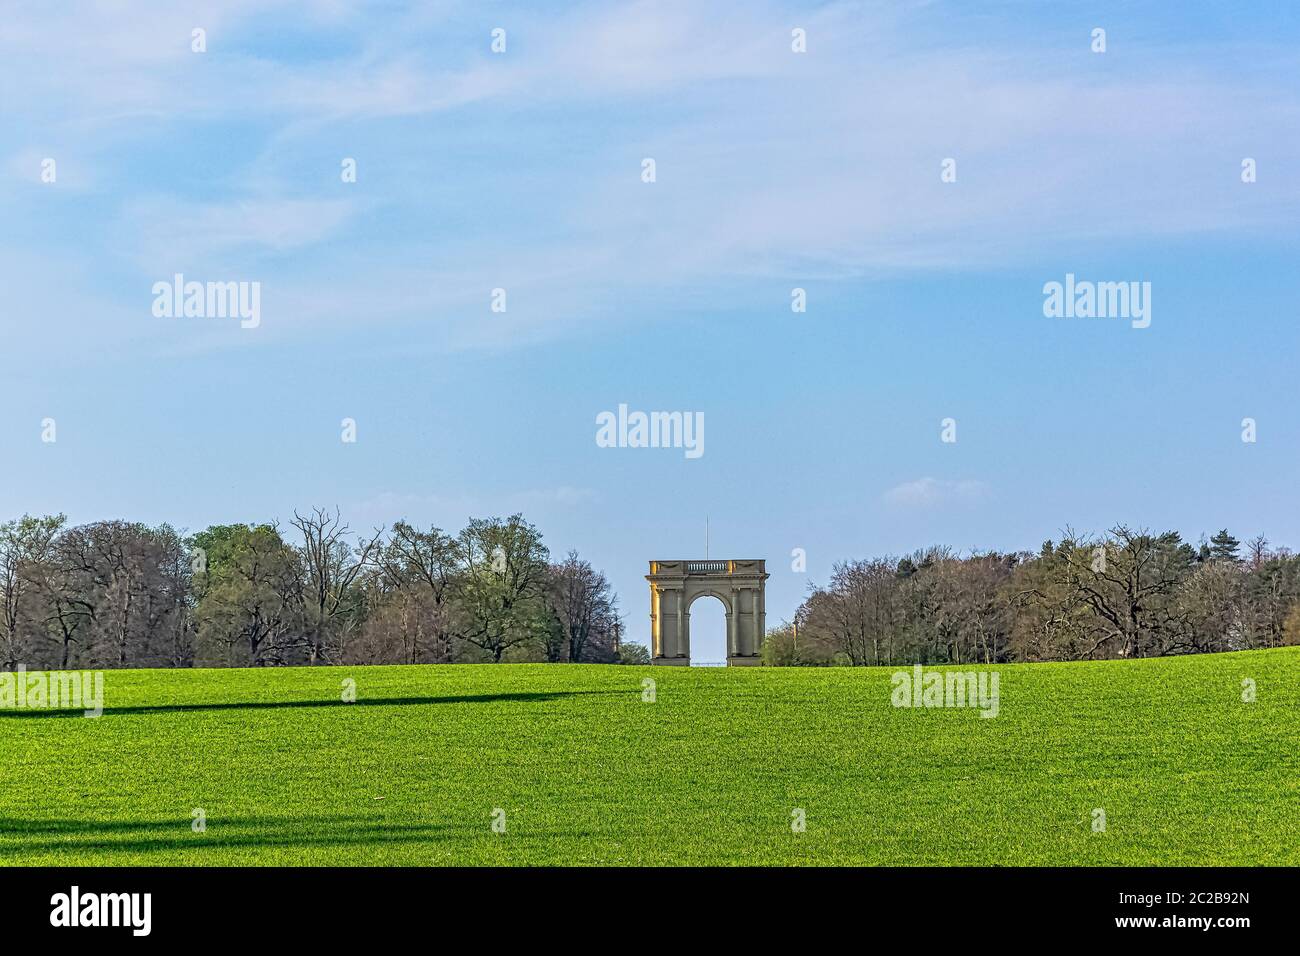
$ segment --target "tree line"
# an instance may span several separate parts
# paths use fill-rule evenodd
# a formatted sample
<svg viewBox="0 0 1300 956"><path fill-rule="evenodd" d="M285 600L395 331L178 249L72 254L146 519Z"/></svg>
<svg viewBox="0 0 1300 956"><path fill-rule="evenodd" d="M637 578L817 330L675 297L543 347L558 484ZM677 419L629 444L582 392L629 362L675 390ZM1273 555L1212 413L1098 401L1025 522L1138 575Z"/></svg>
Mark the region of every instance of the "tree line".
<svg viewBox="0 0 1300 956"><path fill-rule="evenodd" d="M941 546L902 557L884 557L836 563L826 586L813 586L791 622L769 632L763 649L767 664L825 664L984 663L1134 658L1300 645L1300 558L1284 548L1271 549L1262 535L1244 546L1225 529L1194 547L1172 531L1157 533L1120 526L1098 537L1067 531L1059 542L1046 541L1037 553L978 553L964 558Z"/></svg>
<svg viewBox="0 0 1300 956"><path fill-rule="evenodd" d="M218 525L193 534L119 520L69 526L64 516L26 517L0 524L0 670L157 667L486 662L515 661L645 663L649 654L642 645L621 640L623 625L615 592L605 576L572 551L554 562L537 529L518 515L472 520L456 535L403 522L355 535L337 512L316 508L281 527L278 523ZM1224 530L1194 547L1174 531L1156 533L1119 526L1099 537L1067 533L1035 552L957 554L947 547L837 563L826 585L812 587L791 622L769 630L762 654L769 665L984 663L1147 657L1300 644L1300 557L1257 537L1245 545Z"/></svg>
<svg viewBox="0 0 1300 956"><path fill-rule="evenodd" d="M277 523L218 525L187 536L170 527L111 520L69 527L64 516L26 516L0 525L0 669L93 669L97 668L537 661L560 662L643 662L645 648L620 641L622 625L616 596L607 578L573 551L553 562L539 532L521 517L474 519L456 536L435 527L423 530L404 521L366 534L354 535L338 513L319 508L295 516L285 529Z"/></svg>

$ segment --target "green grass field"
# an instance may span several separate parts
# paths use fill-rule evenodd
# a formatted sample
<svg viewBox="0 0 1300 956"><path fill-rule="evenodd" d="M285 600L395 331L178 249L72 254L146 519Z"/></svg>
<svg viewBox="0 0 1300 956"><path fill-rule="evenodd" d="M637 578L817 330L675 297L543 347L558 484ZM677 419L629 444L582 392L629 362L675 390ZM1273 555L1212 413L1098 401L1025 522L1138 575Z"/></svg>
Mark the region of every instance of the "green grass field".
<svg viewBox="0 0 1300 956"><path fill-rule="evenodd" d="M1156 660L1000 667L1000 714L983 720L976 710L896 709L890 705L890 669L707 669L524 665L106 672L106 714L99 719L42 711L0 711L0 862L7 864L411 864L780 864L1207 865L1300 864L1300 648ZM358 702L339 702L343 678L356 680ZM642 702L642 679L657 680L656 702ZM1256 681L1258 700L1242 702L1242 678ZM1105 809L1106 832L1092 833L1093 808ZM193 808L206 812L206 833L191 830ZM505 810L506 833L491 830L493 809ZM806 813L806 832L793 833L793 809Z"/></svg>

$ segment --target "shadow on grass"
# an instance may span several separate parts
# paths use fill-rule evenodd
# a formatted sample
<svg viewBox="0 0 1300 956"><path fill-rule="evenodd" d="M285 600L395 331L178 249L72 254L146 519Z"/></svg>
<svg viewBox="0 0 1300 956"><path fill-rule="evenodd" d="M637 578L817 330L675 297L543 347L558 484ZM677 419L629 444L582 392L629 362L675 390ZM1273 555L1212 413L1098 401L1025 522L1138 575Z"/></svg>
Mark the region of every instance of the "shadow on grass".
<svg viewBox="0 0 1300 956"><path fill-rule="evenodd" d="M193 833L190 819L127 821L25 819L0 816L0 862L19 865L25 853L143 853L179 850L212 851L226 849L262 848L361 847L471 840L489 833L486 820L480 827L467 824L386 822L371 815L354 814L319 817L287 817L209 818L207 832Z"/></svg>
<svg viewBox="0 0 1300 956"><path fill-rule="evenodd" d="M422 706L427 705L469 703L535 703L586 695L622 695L633 691L595 690L575 690L570 691L502 693L474 695L415 696L379 698L362 698L350 703L338 699L326 700L226 702L162 704L104 708L103 716L141 714L242 710L271 710L309 708ZM85 718L85 709L0 709L0 718Z"/></svg>

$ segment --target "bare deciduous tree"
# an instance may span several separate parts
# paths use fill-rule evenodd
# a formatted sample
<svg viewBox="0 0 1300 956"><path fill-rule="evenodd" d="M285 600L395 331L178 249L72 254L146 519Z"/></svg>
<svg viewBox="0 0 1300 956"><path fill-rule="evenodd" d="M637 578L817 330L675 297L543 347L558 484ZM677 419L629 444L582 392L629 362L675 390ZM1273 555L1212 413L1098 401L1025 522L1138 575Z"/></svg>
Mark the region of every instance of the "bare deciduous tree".
<svg viewBox="0 0 1300 956"><path fill-rule="evenodd" d="M310 664L329 662L342 649L349 631L358 623L357 613L361 604L361 590L356 586L358 578L370 564L379 547L382 530L378 530L368 539L361 539L355 547L346 539L350 529L337 510L332 514L324 509L316 508L306 515L295 514L292 524L302 536L301 555L306 577L304 592L305 625L302 640Z"/></svg>
<svg viewBox="0 0 1300 956"><path fill-rule="evenodd" d="M578 662L597 652L600 661L616 660L615 629L619 622L616 599L609 581L588 562L580 559L576 551L570 551L563 562L551 567L547 593L551 610L558 624L557 633L562 643L548 650L548 660Z"/></svg>

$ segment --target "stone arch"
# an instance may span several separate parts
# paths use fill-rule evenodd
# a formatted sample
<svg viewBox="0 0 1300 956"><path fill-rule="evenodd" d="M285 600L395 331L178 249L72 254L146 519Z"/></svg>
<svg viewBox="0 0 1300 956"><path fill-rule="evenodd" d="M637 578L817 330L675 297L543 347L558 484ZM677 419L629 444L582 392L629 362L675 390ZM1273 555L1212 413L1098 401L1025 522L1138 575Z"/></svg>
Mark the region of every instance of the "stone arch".
<svg viewBox="0 0 1300 956"><path fill-rule="evenodd" d="M688 658L693 657L689 649L693 646L699 649L699 644L691 645L695 633L691 611L702 600L717 600L724 612L723 637L723 649L728 661L732 656L731 637L733 630L732 618L733 606L731 599L722 592L715 590L701 590L686 598L686 612L683 617L684 641L688 651ZM711 662L715 660L711 653L702 659Z"/></svg>
<svg viewBox="0 0 1300 956"><path fill-rule="evenodd" d="M727 629L727 663L732 666L759 664L765 628L765 582L767 578L763 560L652 561L647 579L651 590L652 662L656 664L690 665L690 607L699 598L707 595L720 599L726 611Z"/></svg>
<svg viewBox="0 0 1300 956"><path fill-rule="evenodd" d="M689 614L690 607L700 598L711 597L718 599L722 604L726 610L726 614L731 614L733 609L731 600L722 592L713 590L701 590L696 592L688 598L686 610Z"/></svg>

